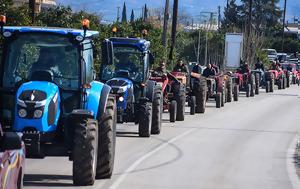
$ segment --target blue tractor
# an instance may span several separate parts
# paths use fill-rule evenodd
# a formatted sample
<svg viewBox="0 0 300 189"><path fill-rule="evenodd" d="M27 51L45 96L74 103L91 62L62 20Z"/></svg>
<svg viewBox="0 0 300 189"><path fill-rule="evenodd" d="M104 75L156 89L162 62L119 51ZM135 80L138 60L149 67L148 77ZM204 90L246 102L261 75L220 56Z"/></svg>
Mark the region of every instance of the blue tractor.
<svg viewBox="0 0 300 189"><path fill-rule="evenodd" d="M118 123L133 122L140 125L138 131L140 137L148 137L152 134L159 134L161 131L163 104L163 100L162 87L157 82L150 80L150 66L155 61L150 51L150 42L143 39L135 38L111 38L104 41L102 49L102 58L105 60L108 54L112 55L107 57L113 57L113 61L105 61L102 65L100 71L100 80L106 83L112 87L112 91L111 92L117 96L117 119Z"/></svg>
<svg viewBox="0 0 300 189"><path fill-rule="evenodd" d="M96 178L110 178L112 174L114 161L116 134L116 101L114 96L110 94L112 87L95 80L96 75L93 66L93 38L100 34L95 31L88 31L88 25L83 25L84 30L71 29L27 27L4 27L2 22L2 34L5 40L1 67L0 98L0 108L1 124L23 134L23 138L26 148L26 155L30 158L43 158L47 156L68 156L73 163L73 184L78 185L92 185ZM86 19L84 23L89 23Z"/></svg>

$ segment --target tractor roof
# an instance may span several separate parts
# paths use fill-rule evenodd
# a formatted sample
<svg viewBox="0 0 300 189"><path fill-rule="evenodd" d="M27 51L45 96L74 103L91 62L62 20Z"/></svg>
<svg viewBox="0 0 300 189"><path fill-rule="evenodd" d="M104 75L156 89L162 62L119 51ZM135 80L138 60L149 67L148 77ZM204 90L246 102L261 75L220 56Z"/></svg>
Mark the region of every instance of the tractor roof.
<svg viewBox="0 0 300 189"><path fill-rule="evenodd" d="M112 44L121 45L128 45L137 46L141 51L145 51L149 50L150 46L150 42L144 39L136 38L124 38L115 37L108 39L114 43Z"/></svg>
<svg viewBox="0 0 300 189"><path fill-rule="evenodd" d="M66 35L70 34L76 36L82 36L84 35L84 31L79 29L61 28L40 27L38 27L14 26L11 27L9 26L5 27L4 28L4 32L9 32L14 33L12 32L29 33L50 33ZM90 38L95 37L99 35L99 32L97 31L93 31L87 30L86 33L86 37Z"/></svg>

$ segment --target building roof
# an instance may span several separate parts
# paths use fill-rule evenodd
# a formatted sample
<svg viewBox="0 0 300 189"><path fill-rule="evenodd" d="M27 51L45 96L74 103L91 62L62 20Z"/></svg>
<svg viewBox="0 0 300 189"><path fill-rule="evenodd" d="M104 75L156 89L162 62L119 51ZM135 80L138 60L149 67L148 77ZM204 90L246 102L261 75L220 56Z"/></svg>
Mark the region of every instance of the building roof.
<svg viewBox="0 0 300 189"><path fill-rule="evenodd" d="M42 27L38 27L16 26L6 26L8 27L4 27L4 32L10 32L12 33L17 31L21 33L51 33L60 34L64 35L71 34L75 36L82 36L84 35L84 31L79 29L61 28L56 28ZM92 31L88 30L86 33L86 37L95 37L99 35L99 32L97 31Z"/></svg>

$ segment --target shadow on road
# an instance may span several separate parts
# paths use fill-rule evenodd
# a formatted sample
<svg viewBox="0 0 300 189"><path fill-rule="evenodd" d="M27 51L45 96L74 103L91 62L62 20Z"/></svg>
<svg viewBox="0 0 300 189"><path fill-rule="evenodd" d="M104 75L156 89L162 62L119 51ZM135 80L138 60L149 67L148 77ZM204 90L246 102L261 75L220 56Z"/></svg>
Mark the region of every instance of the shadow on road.
<svg viewBox="0 0 300 189"><path fill-rule="evenodd" d="M72 183L72 176L66 175L57 175L39 174L25 174L24 179L24 186L43 187L72 187L73 189L74 185Z"/></svg>

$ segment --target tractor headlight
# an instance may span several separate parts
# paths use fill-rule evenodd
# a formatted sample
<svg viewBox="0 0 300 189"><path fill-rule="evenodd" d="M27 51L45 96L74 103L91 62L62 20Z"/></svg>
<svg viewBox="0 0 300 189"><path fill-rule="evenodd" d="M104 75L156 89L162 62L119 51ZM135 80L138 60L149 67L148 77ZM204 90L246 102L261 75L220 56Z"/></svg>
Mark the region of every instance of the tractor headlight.
<svg viewBox="0 0 300 189"><path fill-rule="evenodd" d="M119 87L119 88L117 92L118 93L123 93L127 90L127 86L123 86Z"/></svg>
<svg viewBox="0 0 300 189"><path fill-rule="evenodd" d="M118 100L121 102L125 101L124 100L124 97L121 96L121 98L120 96Z"/></svg>
<svg viewBox="0 0 300 189"><path fill-rule="evenodd" d="M34 118L41 118L43 114L43 111L41 110L35 110L34 113Z"/></svg>
<svg viewBox="0 0 300 189"><path fill-rule="evenodd" d="M20 109L18 113L19 117L24 118L27 116L27 111L26 110L22 108L23 109Z"/></svg>

